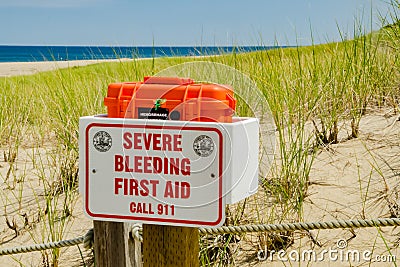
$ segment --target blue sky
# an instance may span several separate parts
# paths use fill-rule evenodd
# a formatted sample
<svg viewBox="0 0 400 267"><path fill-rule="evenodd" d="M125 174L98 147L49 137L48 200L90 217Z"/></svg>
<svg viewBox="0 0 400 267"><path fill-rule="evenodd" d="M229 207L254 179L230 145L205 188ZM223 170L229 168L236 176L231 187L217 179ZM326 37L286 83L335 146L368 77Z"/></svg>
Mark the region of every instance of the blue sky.
<svg viewBox="0 0 400 267"><path fill-rule="evenodd" d="M159 46L200 45L273 45L277 43L281 45L306 45L312 43L311 32L315 43L322 43L340 40L339 28L342 33L352 36L352 32L355 21L361 22L369 33L371 27L376 30L380 25L378 12L384 15L388 7L385 0L251 0L244 1L234 0L164 0L143 1L139 0L0 0L0 23L1 27L0 44L19 45L154 45Z"/></svg>

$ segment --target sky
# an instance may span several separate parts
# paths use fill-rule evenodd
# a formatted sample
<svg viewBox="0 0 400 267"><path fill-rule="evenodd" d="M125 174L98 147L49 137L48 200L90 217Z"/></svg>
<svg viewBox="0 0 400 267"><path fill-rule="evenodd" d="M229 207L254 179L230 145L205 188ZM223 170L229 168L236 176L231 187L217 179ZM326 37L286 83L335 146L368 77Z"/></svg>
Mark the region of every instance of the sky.
<svg viewBox="0 0 400 267"><path fill-rule="evenodd" d="M387 13L388 5L386 0L236 0L149 0L145 1L139 0L0 0L0 45L79 45L110 46L178 46L211 45L219 46L230 45L304 45L340 41L343 36L352 38L354 25L361 25L366 32L378 29L381 25L379 18Z"/></svg>

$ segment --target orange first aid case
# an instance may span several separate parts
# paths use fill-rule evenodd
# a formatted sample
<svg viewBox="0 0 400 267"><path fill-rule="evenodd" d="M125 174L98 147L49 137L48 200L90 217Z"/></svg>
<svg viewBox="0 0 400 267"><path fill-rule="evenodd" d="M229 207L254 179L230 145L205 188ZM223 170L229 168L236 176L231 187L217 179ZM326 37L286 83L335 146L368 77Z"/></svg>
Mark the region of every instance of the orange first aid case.
<svg viewBox="0 0 400 267"><path fill-rule="evenodd" d="M119 118L159 119L191 121L228 122L232 122L232 116L236 107L236 101L233 95L233 91L231 87L224 85L205 83L195 83L191 78L167 77L144 77L144 82L133 82L113 83L108 85L108 93L103 102L107 107L108 117Z"/></svg>

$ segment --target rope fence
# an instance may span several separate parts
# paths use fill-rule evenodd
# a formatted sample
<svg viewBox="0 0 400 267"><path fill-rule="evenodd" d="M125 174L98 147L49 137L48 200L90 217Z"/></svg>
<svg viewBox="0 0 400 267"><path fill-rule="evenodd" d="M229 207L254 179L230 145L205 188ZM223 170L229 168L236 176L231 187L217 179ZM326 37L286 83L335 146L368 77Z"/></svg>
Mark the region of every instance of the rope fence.
<svg viewBox="0 0 400 267"><path fill-rule="evenodd" d="M366 220L362 219L356 220L342 220L326 222L314 222L306 223L302 222L298 223L270 224L244 225L238 226L224 226L216 228L198 228L201 235L228 234L236 234L252 232L277 232L301 230L332 229L357 228L390 226L400 226L400 218L380 218ZM72 246L83 244L84 249L89 249L93 246L94 234L93 229L90 229L85 235L72 239L54 242L9 248L0 249L0 256L38 251ZM143 238L141 234L142 230L142 226L139 224L133 224L130 230L130 236L137 241L142 242Z"/></svg>

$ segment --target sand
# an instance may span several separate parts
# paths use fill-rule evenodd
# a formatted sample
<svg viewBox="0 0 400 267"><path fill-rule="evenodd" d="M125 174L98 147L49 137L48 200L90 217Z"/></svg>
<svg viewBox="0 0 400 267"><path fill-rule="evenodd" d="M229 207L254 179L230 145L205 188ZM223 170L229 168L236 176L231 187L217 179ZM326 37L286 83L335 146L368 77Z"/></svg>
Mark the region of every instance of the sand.
<svg viewBox="0 0 400 267"><path fill-rule="evenodd" d="M371 110L360 120L360 136L356 139L347 140L335 145L331 145L319 152L314 162L310 176L310 185L307 198L304 203L304 221L310 222L344 220L386 218L400 217L399 175L400 167L400 126L399 115L390 110ZM368 250L373 252L371 257L378 265L376 257L389 255L388 249L400 259L398 244L400 235L400 229L392 227L384 227L380 228L367 228L332 230L317 230L311 231L316 240L312 241L309 237L303 239L303 246L308 249L313 248L318 252L328 248L337 249L337 243L345 239L347 246L343 251L356 250L360 252ZM348 261L330 261L337 266L350 266ZM361 260L360 262L351 262L356 266L365 265L366 261ZM380 266L393 266L388 263L380 263ZM346 128L341 130L346 133ZM298 241L298 245L302 242Z"/></svg>
<svg viewBox="0 0 400 267"><path fill-rule="evenodd" d="M348 124L341 125L340 135L342 139L340 143L320 149L317 154L310 175L310 184L303 208L303 221L312 222L357 219L369 219L400 216L399 176L400 170L400 126L399 115L392 109L372 109L360 120L360 138L346 140L350 130ZM22 209L18 208L17 197L10 194L1 194L0 206L5 208L0 211L2 219L0 223L0 243L2 248L34 243L28 230L37 227L38 237L43 226L40 222L34 223L39 218L35 196L43 193L39 189L35 192L32 188L44 188L37 179L37 173L30 176L30 172L34 172L32 154L40 155L45 159L51 148L45 146L36 150L28 146L23 146L19 151L10 177L24 177L26 186L23 190ZM345 241L347 245L342 251L372 252L372 266L393 266L393 263L378 263L376 257L394 255L400 258L399 248L400 232L397 227L384 227L380 228L346 229L330 230L296 231L294 235L294 243L286 252L312 250L318 253L328 250L337 250L338 241ZM325 260L321 262L294 261L282 262L275 257L272 263L269 259L259 262L255 256L259 248L254 246L250 251L242 251L251 259L239 265L251 266L370 266L364 259L353 261L336 259L332 260L325 253ZM24 75L53 69L94 64L100 61L72 61L64 62L4 63L0 63L0 76ZM81 198L75 204L72 223L67 228L64 238L72 238L85 234L92 226L92 222L83 215ZM43 257L40 252L28 254L19 254L14 257L4 256L0 258L0 266L17 266L19 260L26 264L39 265ZM3 181L0 189L7 193L10 185L18 189L21 183L13 180L4 181L10 171L11 163L5 161L3 157L4 148L0 148L0 177ZM79 253L76 246L63 250L60 266L80 266ZM15 223L20 230L18 237L6 224L6 215L11 224ZM28 225L24 227L24 213L29 219ZM83 251L84 255L88 255L91 251Z"/></svg>

